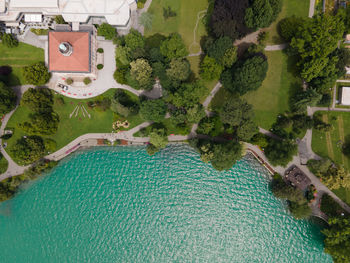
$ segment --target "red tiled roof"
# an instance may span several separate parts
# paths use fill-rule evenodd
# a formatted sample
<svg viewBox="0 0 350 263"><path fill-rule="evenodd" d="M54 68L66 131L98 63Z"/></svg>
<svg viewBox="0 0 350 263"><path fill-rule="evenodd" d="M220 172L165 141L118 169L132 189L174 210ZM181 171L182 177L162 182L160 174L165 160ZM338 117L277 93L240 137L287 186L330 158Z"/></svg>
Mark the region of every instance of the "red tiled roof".
<svg viewBox="0 0 350 263"><path fill-rule="evenodd" d="M90 36L88 32L60 32L51 31L49 34L49 71L75 72L90 72ZM59 45L63 42L68 42L72 46L73 50L72 54L69 56L64 56L59 50Z"/></svg>

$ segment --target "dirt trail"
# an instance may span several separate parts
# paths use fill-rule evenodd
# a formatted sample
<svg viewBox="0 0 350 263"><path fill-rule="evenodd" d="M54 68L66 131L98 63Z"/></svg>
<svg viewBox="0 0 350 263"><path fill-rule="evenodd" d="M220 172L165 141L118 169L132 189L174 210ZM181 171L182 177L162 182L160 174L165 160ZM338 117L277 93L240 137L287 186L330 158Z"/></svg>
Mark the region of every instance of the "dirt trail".
<svg viewBox="0 0 350 263"><path fill-rule="evenodd" d="M334 153L332 143L331 136L330 132L326 132L325 134L326 134L327 147L328 155L332 158L330 159L334 160ZM328 123L328 115L324 114L322 117L323 121L326 123Z"/></svg>

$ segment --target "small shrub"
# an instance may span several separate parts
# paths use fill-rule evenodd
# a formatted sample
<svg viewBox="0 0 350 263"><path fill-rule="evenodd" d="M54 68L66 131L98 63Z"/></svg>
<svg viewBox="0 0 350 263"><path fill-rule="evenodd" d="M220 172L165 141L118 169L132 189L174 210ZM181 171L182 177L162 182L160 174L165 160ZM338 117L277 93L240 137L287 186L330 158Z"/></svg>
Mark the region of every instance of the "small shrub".
<svg viewBox="0 0 350 263"><path fill-rule="evenodd" d="M104 52L103 48L98 48L97 51L99 53L104 53Z"/></svg>
<svg viewBox="0 0 350 263"><path fill-rule="evenodd" d="M72 82L74 82L72 78L68 78L65 80L66 84L70 85L74 83Z"/></svg>
<svg viewBox="0 0 350 263"><path fill-rule="evenodd" d="M63 17L61 16L63 15L57 15L59 16L55 16L54 21L55 19L56 24L67 24Z"/></svg>
<svg viewBox="0 0 350 263"><path fill-rule="evenodd" d="M62 97L59 97L55 98L55 103L60 106L64 105L65 103L63 98Z"/></svg>
<svg viewBox="0 0 350 263"><path fill-rule="evenodd" d="M144 3L143 3L139 1L138 3L137 1L137 8L140 9L144 8Z"/></svg>
<svg viewBox="0 0 350 263"><path fill-rule="evenodd" d="M10 48L17 47L18 45L18 40L11 34L4 34L2 37L2 42L5 46Z"/></svg>
<svg viewBox="0 0 350 263"><path fill-rule="evenodd" d="M121 84L127 84L128 82L126 76L126 74L128 70L127 68L118 68L114 73L114 78L116 81L117 82Z"/></svg>
<svg viewBox="0 0 350 263"><path fill-rule="evenodd" d="M168 8L163 8L163 15L164 19L167 19L171 17L176 17L177 13L170 8L170 6L166 7Z"/></svg>
<svg viewBox="0 0 350 263"><path fill-rule="evenodd" d="M102 64L98 64L97 67L98 71L99 70L103 69L104 65Z"/></svg>
<svg viewBox="0 0 350 263"><path fill-rule="evenodd" d="M90 78L88 77L86 77L86 79L85 77L83 81L85 85L88 85L92 82Z"/></svg>

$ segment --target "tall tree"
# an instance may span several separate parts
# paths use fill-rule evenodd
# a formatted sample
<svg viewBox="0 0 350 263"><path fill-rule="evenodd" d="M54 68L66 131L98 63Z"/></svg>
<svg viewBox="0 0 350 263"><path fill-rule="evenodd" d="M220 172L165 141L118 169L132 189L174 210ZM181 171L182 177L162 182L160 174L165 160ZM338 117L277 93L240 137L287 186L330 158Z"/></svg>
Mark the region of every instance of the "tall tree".
<svg viewBox="0 0 350 263"><path fill-rule="evenodd" d="M24 67L23 71L23 75L27 83L39 86L42 85L46 84L49 80L51 76L49 72L48 73L48 69L45 65L44 62L39 62L33 64L29 66Z"/></svg>
<svg viewBox="0 0 350 263"><path fill-rule="evenodd" d="M147 60L143 59L137 59L137 60L130 63L131 70L130 71L131 76L137 81L141 89L142 88L148 90L152 89L153 80L152 77L152 69Z"/></svg>
<svg viewBox="0 0 350 263"><path fill-rule="evenodd" d="M191 72L190 64L187 59L172 59L169 65L170 67L166 71L167 76L173 80L184 81L188 78Z"/></svg>
<svg viewBox="0 0 350 263"><path fill-rule="evenodd" d="M8 87L2 82L0 82L0 115L5 114L9 112L16 107L16 95L12 88Z"/></svg>
<svg viewBox="0 0 350 263"><path fill-rule="evenodd" d="M161 43L160 50L161 54L167 58L169 60L173 59L174 58L182 58L187 56L188 52L184 43L181 37L178 33L171 33L168 38Z"/></svg>
<svg viewBox="0 0 350 263"><path fill-rule="evenodd" d="M273 15L273 10L270 4L269 0L254 0L252 6L246 9L245 14L245 22L247 26L248 27L253 29L264 28L262 27L267 27L271 24Z"/></svg>
<svg viewBox="0 0 350 263"><path fill-rule="evenodd" d="M140 115L144 120L148 121L152 121L159 122L163 120L165 116L167 108L167 106L163 100L161 99L157 99L155 100L146 100L141 103L140 108Z"/></svg>

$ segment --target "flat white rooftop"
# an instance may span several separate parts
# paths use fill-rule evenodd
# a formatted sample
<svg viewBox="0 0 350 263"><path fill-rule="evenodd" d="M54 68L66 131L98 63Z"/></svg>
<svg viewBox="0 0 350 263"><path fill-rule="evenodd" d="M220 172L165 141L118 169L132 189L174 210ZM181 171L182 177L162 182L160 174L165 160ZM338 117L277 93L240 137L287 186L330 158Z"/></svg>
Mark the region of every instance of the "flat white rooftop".
<svg viewBox="0 0 350 263"><path fill-rule="evenodd" d="M343 105L350 105L350 87L342 87L341 103Z"/></svg>

